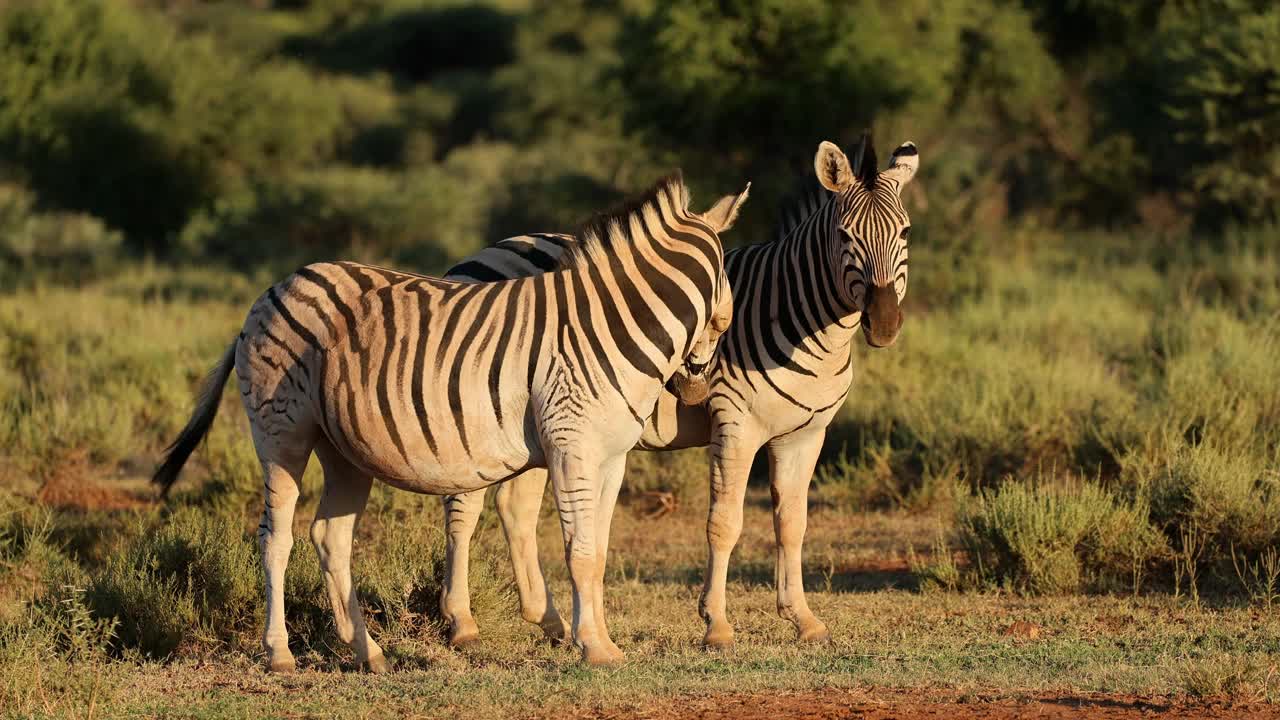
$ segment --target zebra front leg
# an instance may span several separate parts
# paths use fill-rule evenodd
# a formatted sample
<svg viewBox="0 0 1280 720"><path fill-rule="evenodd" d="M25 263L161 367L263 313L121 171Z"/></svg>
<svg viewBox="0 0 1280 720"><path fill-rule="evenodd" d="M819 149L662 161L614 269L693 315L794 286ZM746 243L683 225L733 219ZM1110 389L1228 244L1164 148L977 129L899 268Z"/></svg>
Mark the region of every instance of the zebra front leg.
<svg viewBox="0 0 1280 720"><path fill-rule="evenodd" d="M625 474L626 454L607 460L602 466L602 484L597 515L596 533L597 549L597 568L593 602L595 609L596 624L602 635L602 641L608 652L619 662L624 659L624 654L611 639L605 618L604 607L604 590L603 586L607 561L612 516L615 509L620 488Z"/></svg>
<svg viewBox="0 0 1280 720"><path fill-rule="evenodd" d="M446 537L446 548L444 580L440 598L440 607L443 617L450 625L449 645L458 648L478 641L478 627L471 612L468 580L470 543L484 503L485 490L481 489L467 493L442 497Z"/></svg>
<svg viewBox="0 0 1280 720"><path fill-rule="evenodd" d="M717 427L711 444L710 499L707 527L709 551L707 570L700 602L700 613L707 625L703 646L710 650L728 650L734 645L733 629L727 618L725 597L728 565L732 551L741 533L746 484L754 456L761 443L741 424Z"/></svg>
<svg viewBox="0 0 1280 720"><path fill-rule="evenodd" d="M772 442L768 449L774 524L777 547L775 574L778 614L794 624L800 641L829 642L830 636L826 625L816 618L807 605L803 589L802 547L807 525L807 493L825 435L825 427Z"/></svg>
<svg viewBox="0 0 1280 720"><path fill-rule="evenodd" d="M600 486L598 478L600 464L585 459L579 447L553 446L548 452L548 471L555 495L565 547L565 554L573 588L573 606L572 629L575 644L582 649L584 661L592 665L612 664L620 659L610 651L603 641L603 633L597 625L596 598L596 578L598 571L596 531L596 517Z"/></svg>
<svg viewBox="0 0 1280 720"><path fill-rule="evenodd" d="M366 505L372 482L370 475L358 469L338 453L327 441L322 439L316 449L324 471L324 487L320 504L311 528L311 536L325 581L338 635L342 641L352 646L360 663L376 673L388 672L390 668L382 650L368 633L351 575L351 557L354 529Z"/></svg>
<svg viewBox="0 0 1280 720"><path fill-rule="evenodd" d="M539 626L547 639L554 643L562 642L565 634L564 623L556 608L539 561L537 541L537 522L548 476L544 469L535 467L498 486L495 500L510 553L523 619Z"/></svg>

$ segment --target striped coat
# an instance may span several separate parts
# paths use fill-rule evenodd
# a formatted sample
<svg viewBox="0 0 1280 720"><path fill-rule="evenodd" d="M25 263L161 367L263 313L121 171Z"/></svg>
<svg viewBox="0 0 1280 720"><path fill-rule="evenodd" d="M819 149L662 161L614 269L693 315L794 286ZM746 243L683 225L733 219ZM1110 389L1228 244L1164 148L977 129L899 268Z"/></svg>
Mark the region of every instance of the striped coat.
<svg viewBox="0 0 1280 720"><path fill-rule="evenodd" d="M478 490L534 468L548 468L566 534L566 551L575 588L574 636L589 663L611 662L622 658L604 623L602 578L610 491L667 381L684 365L699 368L709 361L732 312L718 232L729 226L745 196L728 196L705 214L689 212L687 191L677 173L621 210L595 218L554 269L539 275L486 284L463 283L348 262L310 264L267 290L251 309L240 334L214 373L204 398L155 477L166 489L213 419L219 393L233 365L264 475L265 505L259 536L265 565L268 607L264 644L272 669L289 670L294 666L284 626L283 583L299 481L313 450L324 468L325 488L311 534L324 572L339 634L375 670L387 667L381 650L367 634L350 577L351 536L375 476L398 488L434 495Z"/></svg>
<svg viewBox="0 0 1280 720"><path fill-rule="evenodd" d="M710 552L701 605L708 647L726 647L733 641L725 609L725 585L729 555L740 533L746 480L756 451L765 446L769 456L777 542L777 602L780 615L792 622L802 640L826 640L829 632L808 608L802 586L801 547L806 524L808 487L827 428L848 395L852 381L851 342L859 331L871 347L886 347L895 341L903 319L899 304L907 286L907 240L911 224L898 196L919 165L915 146L907 142L895 150L889 168L879 172L869 140L865 138L857 155L858 172L834 144L822 142L815 158L816 184L801 195L794 211L783 215L777 240L727 251L726 270L735 298L735 315L711 372L709 402L691 408L665 393L641 435L638 448L656 450L711 446L711 502L707 530ZM497 505L509 543L524 617L555 638L562 632L559 617L544 584L536 552L535 526L546 477L532 471L498 487ZM470 642L478 633L465 593L466 556L471 533L483 504L482 493L451 497L446 581L441 601L454 644ZM576 239L566 235L534 235L504 240L452 268L448 276L474 281L544 272Z"/></svg>

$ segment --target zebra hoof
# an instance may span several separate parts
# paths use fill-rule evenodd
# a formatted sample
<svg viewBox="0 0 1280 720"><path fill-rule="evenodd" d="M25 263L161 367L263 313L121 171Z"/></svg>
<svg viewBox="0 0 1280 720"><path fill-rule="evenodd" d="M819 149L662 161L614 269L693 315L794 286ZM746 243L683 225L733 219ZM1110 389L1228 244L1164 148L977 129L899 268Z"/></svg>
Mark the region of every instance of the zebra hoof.
<svg viewBox="0 0 1280 720"><path fill-rule="evenodd" d="M291 656L272 659L269 663L268 668L269 672L273 674L291 674L295 673L297 669L295 659Z"/></svg>
<svg viewBox="0 0 1280 720"><path fill-rule="evenodd" d="M706 651L715 653L728 652L732 651L735 646L735 641L731 630L727 633L708 633L703 642L703 646Z"/></svg>
<svg viewBox="0 0 1280 720"><path fill-rule="evenodd" d="M625 657L622 652L615 647L611 649L604 646L583 648L583 659L585 663L593 667L609 667L621 665L625 661Z"/></svg>
<svg viewBox="0 0 1280 720"><path fill-rule="evenodd" d="M478 632L472 632L468 633L461 633L450 639L449 644L453 649L463 651L475 648L479 645L480 641Z"/></svg>
<svg viewBox="0 0 1280 720"><path fill-rule="evenodd" d="M801 631L798 636L798 640L802 643L817 644L829 644L831 640L831 636L826 626L820 622L814 625Z"/></svg>
<svg viewBox="0 0 1280 720"><path fill-rule="evenodd" d="M375 674L385 674L391 672L391 665L383 654L369 658L367 666L369 672Z"/></svg>

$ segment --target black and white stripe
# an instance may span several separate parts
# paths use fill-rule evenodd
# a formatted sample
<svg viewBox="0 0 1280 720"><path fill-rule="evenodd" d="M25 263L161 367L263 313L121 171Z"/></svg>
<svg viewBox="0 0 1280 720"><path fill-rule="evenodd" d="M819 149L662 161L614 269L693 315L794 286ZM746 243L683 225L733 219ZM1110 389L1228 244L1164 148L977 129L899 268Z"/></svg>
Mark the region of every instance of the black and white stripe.
<svg viewBox="0 0 1280 720"><path fill-rule="evenodd" d="M312 535L325 570L340 635L354 643L362 661L386 665L377 646L365 633L349 578L350 532L366 500L372 476L408 491L445 495L481 489L535 467L550 467L576 586L588 591L574 619L575 635L592 662L615 661L620 654L607 637L596 586L597 527L607 527L609 479L601 474L621 467L666 383L684 363L709 363L732 308L718 232L729 226L745 196L728 196L703 215L687 210L688 193L678 173L624 207L589 221L576 242L547 255L534 245L509 244L511 258L541 273L495 282L465 283L350 262L310 264L269 289L255 304L189 424L154 477L166 491L214 417L219 391L233 363L265 478L266 501L260 534L268 585L267 649L273 669L290 667L280 595L298 481L314 448L325 470L325 491ZM510 268L496 261L489 279Z"/></svg>
<svg viewBox="0 0 1280 720"><path fill-rule="evenodd" d="M710 445L713 451L712 506L708 530L713 550L703 611L711 625L723 619L723 575L722 566L740 531L742 489L755 451L764 445L787 468L790 456L815 456L826 428L849 393L852 379L851 340L859 328L871 346L882 347L894 342L903 318L898 305L907 289L910 220L898 196L919 164L915 146L908 142L895 149L889 169L879 172L869 138L864 137L854 168L836 146L823 142L815 159L816 184L811 181L779 219L775 240L726 252L726 272L735 301L734 321L723 339L711 377L711 393L705 408L690 409L668 395L660 399L637 447L654 450ZM451 270L448 277L474 281L539 273L543 268L530 258L556 258L573 245L574 237L566 235L532 235L505 240L474 255ZM780 556L779 610L797 624L802 636L826 633L804 604L798 571L784 573ZM776 504L809 485L812 464L793 478L774 477ZM784 526L803 522L804 500L789 503L778 525L779 545L798 544L785 538ZM707 643L717 644L710 630Z"/></svg>

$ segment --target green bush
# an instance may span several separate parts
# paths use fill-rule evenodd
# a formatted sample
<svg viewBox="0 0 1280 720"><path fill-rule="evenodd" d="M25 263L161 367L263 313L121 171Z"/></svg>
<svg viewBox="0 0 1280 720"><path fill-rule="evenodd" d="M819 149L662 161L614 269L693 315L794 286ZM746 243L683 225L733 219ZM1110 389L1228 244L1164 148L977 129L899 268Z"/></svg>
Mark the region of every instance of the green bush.
<svg viewBox="0 0 1280 720"><path fill-rule="evenodd" d="M113 623L113 648L156 658L226 646L254 649L260 635L265 609L262 572L257 542L241 512L217 512L206 506L179 506L164 518L148 520L128 546L89 576L83 598L93 617ZM359 529L353 574L372 632L385 643L440 633L443 626L438 609L444 558L444 538L435 525L437 498L389 497L393 491L379 490ZM294 647L320 651L336 645L327 593L316 555L307 532L297 532L285 584L286 622ZM499 548L482 544L475 553L470 583L474 611L493 619L515 617L507 562ZM297 510L300 516L309 517L313 509L308 503Z"/></svg>
<svg viewBox="0 0 1280 720"><path fill-rule="evenodd" d="M1104 282L1059 275L1043 266L1029 268L1013 266L989 273L983 292L960 302L944 313L918 313L908 306L900 344L890 351L854 350L856 371L853 391L828 439L828 448L850 447L861 465L872 461L871 452L904 484L903 497L924 472L940 476L956 474L977 486L1008 473L1031 472L1052 465L1095 468L1113 462L1104 440L1128 434L1137 398L1116 367L1141 355L1148 314Z"/></svg>
<svg viewBox="0 0 1280 720"><path fill-rule="evenodd" d="M704 493L709 481L707 450L695 448L673 452L644 452L640 451L629 453L627 460L626 478L623 487L623 492L633 495L639 495L650 492L670 492L679 499L686 499Z"/></svg>
<svg viewBox="0 0 1280 720"><path fill-rule="evenodd" d="M442 514L439 498L403 492L378 483L375 489L358 535L370 538L355 558L355 581L371 623L386 636L402 639L430 635L433 641L444 633L445 625L439 611L439 598L443 583L445 540L437 519ZM513 626L517 614L506 545L498 540L500 533L492 532L495 513L486 512L486 524L477 534L472 550L469 581L472 608L480 623Z"/></svg>
<svg viewBox="0 0 1280 720"><path fill-rule="evenodd" d="M118 232L110 230L98 219L85 214L60 212L46 213L36 211L34 195L21 186L0 183L0 279L10 288L18 286L21 280L33 272L82 282L115 260L124 237Z"/></svg>
<svg viewBox="0 0 1280 720"><path fill-rule="evenodd" d="M1198 303L1157 321L1153 335L1156 350L1164 360L1161 367L1160 390L1166 399L1165 418L1172 432L1214 437L1220 442L1230 442L1242 449L1267 448L1280 443L1280 395L1276 391L1277 376L1275 370L1277 353L1280 349L1280 323L1264 320L1247 321L1228 311L1202 307Z"/></svg>
<svg viewBox="0 0 1280 720"><path fill-rule="evenodd" d="M79 581L76 564L63 550L54 539L55 519L50 511L23 497L6 489L0 489L0 626L22 620L30 614L30 607L51 592L57 593L62 585L75 585Z"/></svg>
<svg viewBox="0 0 1280 720"><path fill-rule="evenodd" d="M1217 218L1248 222L1279 220L1276 209L1280 194L1280 147L1273 142L1280 129L1280 88L1274 70L1280 63L1280 9L1271 4L1244 0L1214 0L1210 2L1171 5L1164 14L1153 52L1162 70L1156 79L1163 84L1165 108L1172 125L1172 136L1181 147L1183 156L1194 158L1190 167L1176 168L1203 203L1201 212Z"/></svg>
<svg viewBox="0 0 1280 720"><path fill-rule="evenodd" d="M175 513L150 530L143 532L125 552L108 560L104 568L92 578L85 597L97 616L118 619L118 640L125 647L136 648L149 657L164 658L184 645L207 641L229 641L251 628L259 608L260 583L253 544L243 533L240 522L185 509Z"/></svg>
<svg viewBox="0 0 1280 720"><path fill-rule="evenodd" d="M352 257L375 261L394 262L425 272L441 273L449 264L495 240L488 231L491 212L505 203L506 191L502 169L513 152L505 146L476 147L452 155L444 164L404 174L368 169L335 169L299 175L284 183L269 183L220 199L210 211L197 215L182 232L181 243L191 255L212 255L237 265L261 264L265 256L280 273L307 262Z"/></svg>
<svg viewBox="0 0 1280 720"><path fill-rule="evenodd" d="M341 116L333 94L324 91L301 66L277 60L258 62L223 53L209 36L182 36L161 16L123 4L96 0L52 0L10 3L0 13L0 80L8 90L0 101L0 146L19 163L27 180L43 199L63 207L87 211L128 233L127 239L138 247L161 248L167 235L179 229L190 215L240 179L283 165L305 165L325 156L334 143Z"/></svg>
<svg viewBox="0 0 1280 720"><path fill-rule="evenodd" d="M1187 535L1204 543L1208 561L1228 559L1233 549L1253 555L1280 543L1280 454L1273 450L1270 457L1236 449L1234 444L1220 446L1213 435L1195 445L1179 437L1142 453L1136 452L1128 458L1123 479L1134 494L1150 505L1152 521L1177 545Z"/></svg>
<svg viewBox="0 0 1280 720"><path fill-rule="evenodd" d="M966 550L977 579L1031 594L1070 593L1093 584L1124 583L1136 585L1147 565L1163 555L1166 549L1161 535L1150 525L1146 508L1124 502L1092 482L1018 481L1010 479L994 490L984 490L975 497L961 503L956 518L958 543Z"/></svg>

